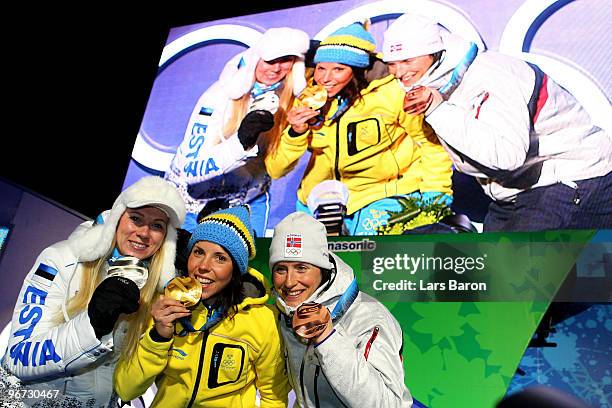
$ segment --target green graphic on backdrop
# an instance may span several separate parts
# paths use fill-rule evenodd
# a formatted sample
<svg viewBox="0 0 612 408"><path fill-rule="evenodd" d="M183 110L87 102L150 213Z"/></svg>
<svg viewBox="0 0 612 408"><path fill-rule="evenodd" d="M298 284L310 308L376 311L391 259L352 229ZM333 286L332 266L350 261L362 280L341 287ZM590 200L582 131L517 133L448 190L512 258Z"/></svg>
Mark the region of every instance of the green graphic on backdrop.
<svg viewBox="0 0 612 408"><path fill-rule="evenodd" d="M583 243L569 242L514 242L507 239L494 243L381 243L375 252L365 252L362 256L361 290L385 302L448 301L548 301L554 297L559 285L572 267L584 247Z"/></svg>
<svg viewBox="0 0 612 408"><path fill-rule="evenodd" d="M457 234L361 237L330 237L330 245L336 254L353 267L362 290L376 297L387 306L402 326L404 337L403 359L407 384L415 398L429 407L493 407L504 395L519 362L543 314L584 248L594 235L594 231L562 231L558 232L526 233ZM374 274L374 257L396 259L397 254L413 257L433 257L450 258L456 268L458 258L486 256L482 270L464 271L460 274L444 268L418 269L411 275L405 268L387 268L381 273ZM431 282L448 281L451 277L462 282L470 281L487 283L487 291L468 291L460 292L417 290L413 291L373 290L373 280L396 282L401 279ZM257 256L251 265L269 277L268 258L269 238L257 239ZM363 247L365 251L347 252Z"/></svg>

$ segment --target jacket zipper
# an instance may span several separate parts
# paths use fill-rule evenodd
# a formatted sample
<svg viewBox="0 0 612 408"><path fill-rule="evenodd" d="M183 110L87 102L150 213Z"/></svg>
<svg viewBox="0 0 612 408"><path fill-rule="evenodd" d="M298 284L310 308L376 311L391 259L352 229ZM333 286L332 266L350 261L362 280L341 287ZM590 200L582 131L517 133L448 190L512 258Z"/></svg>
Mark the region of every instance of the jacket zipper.
<svg viewBox="0 0 612 408"><path fill-rule="evenodd" d="M342 179L341 178L338 166L339 166L339 147L340 141L339 124L340 118L336 123L336 147L335 158L334 175L335 173L336 180L340 181Z"/></svg>
<svg viewBox="0 0 612 408"><path fill-rule="evenodd" d="M304 403L304 407L305 407L309 406L306 400L304 382L304 362L306 353L305 353L302 359L300 370L300 385L303 403Z"/></svg>
<svg viewBox="0 0 612 408"><path fill-rule="evenodd" d="M320 404L318 394L318 378L320 370L320 366L317 365L316 368L314 378L314 388L315 404L316 408L320 408Z"/></svg>
<svg viewBox="0 0 612 408"><path fill-rule="evenodd" d="M201 351L199 361L198 369L194 386L193 392L190 400L186 408L191 408L194 402L197 395L202 372L204 356L205 354L205 348L209 332L207 329L203 334Z"/></svg>

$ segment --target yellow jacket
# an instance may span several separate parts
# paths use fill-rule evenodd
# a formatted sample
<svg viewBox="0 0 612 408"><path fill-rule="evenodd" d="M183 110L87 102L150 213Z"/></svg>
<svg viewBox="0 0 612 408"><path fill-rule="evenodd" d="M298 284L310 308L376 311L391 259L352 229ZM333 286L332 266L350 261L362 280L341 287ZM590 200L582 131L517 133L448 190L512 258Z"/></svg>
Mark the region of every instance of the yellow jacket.
<svg viewBox="0 0 612 408"><path fill-rule="evenodd" d="M190 333L183 337L176 336L168 342L155 342L147 331L140 341L136 354L127 361L121 360L117 365L114 376L115 389L122 400L128 401L142 395L155 382L158 389L151 407L255 407L256 389L260 391L260 408L286 407L289 388L276 316L271 306L266 304L268 297L262 285L263 295L258 297L247 297L238 307L238 311L230 321L227 317L207 331ZM201 304L192 312L192 325L199 329L207 320L207 309ZM263 276L258 272L250 268L248 272L263 283Z"/></svg>
<svg viewBox="0 0 612 408"><path fill-rule="evenodd" d="M376 200L400 194L408 194L417 190L446 193L452 196L451 183L451 160L432 130L423 120L423 115L416 116L407 114L403 111L404 92L392 75L372 81L361 93L363 100L358 101L343 114L339 121L333 123L325 122L321 128L312 128L304 134L294 137L289 135L289 126L282 134L276 154L269 154L265 162L268 173L274 179L279 178L290 172L307 149L312 153L298 191L298 199L305 204L312 187L325 180L339 180L347 186L349 193L347 213L351 214ZM334 113L338 108L335 98L328 112Z"/></svg>

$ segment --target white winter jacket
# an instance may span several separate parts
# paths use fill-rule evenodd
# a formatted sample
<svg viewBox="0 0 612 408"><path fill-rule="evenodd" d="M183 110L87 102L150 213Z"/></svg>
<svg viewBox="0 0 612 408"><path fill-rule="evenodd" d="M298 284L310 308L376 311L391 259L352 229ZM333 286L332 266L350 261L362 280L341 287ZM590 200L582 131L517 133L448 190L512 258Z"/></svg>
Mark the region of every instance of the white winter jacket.
<svg viewBox="0 0 612 408"><path fill-rule="evenodd" d="M110 335L104 336L101 341L97 339L86 309L66 322L62 310L67 299L74 296L80 285L82 264L78 262L68 241L61 241L43 250L25 279L17 300L14 310L8 348L2 360L3 368L19 378L29 388L35 390L58 390L58 400L64 394L79 398L83 402L83 406L104 407L109 406L113 389L112 378L114 367L117 357L113 351L113 340Z"/></svg>
<svg viewBox="0 0 612 408"><path fill-rule="evenodd" d="M404 371L400 356L403 342L401 327L385 306L367 294L360 292L343 316L335 322L332 334L317 346L305 344L303 340L295 335L290 323L293 310L277 295L276 303L281 313L281 333L283 337L288 374L296 396L296 406L304 408L329 407L407 408L412 406L412 398L404 382ZM324 284L306 301L312 301L325 305L331 312L354 278L352 269L337 256L332 255L338 270L329 287Z"/></svg>
<svg viewBox="0 0 612 408"><path fill-rule="evenodd" d="M455 166L459 171L476 177L483 187L487 195L496 200L511 200L520 192L526 189L562 182L571 186L576 181L605 175L612 171L612 141L605 131L593 125L587 113L571 94L556 83L538 68L519 59L489 51L477 56L450 97L425 117L447 149ZM437 70L441 71L454 61L446 61ZM449 51L447 55L458 55Z"/></svg>
<svg viewBox="0 0 612 408"><path fill-rule="evenodd" d="M236 132L227 138L223 137L223 128L232 116L232 101L228 82L241 63L244 53L240 53L227 63L218 81L213 84L201 95L192 112L183 138L165 176L177 186L186 203L188 212L197 214L210 199L223 198L245 203L269 189L270 183L263 161L265 145L256 145L248 150L243 149ZM249 110L261 109L268 110L274 113L278 107L278 98L274 91L269 91L255 99L251 98Z"/></svg>

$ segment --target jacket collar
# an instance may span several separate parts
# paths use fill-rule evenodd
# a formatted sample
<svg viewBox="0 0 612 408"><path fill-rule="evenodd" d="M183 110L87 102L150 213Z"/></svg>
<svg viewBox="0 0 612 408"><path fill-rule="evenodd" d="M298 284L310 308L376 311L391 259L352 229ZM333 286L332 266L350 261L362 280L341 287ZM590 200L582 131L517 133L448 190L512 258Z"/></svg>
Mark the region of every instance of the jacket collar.
<svg viewBox="0 0 612 408"><path fill-rule="evenodd" d="M288 306L277 292L273 288L272 292L275 297L276 305L280 312L287 316L291 316L296 309L303 303L310 302L315 302L324 305L331 311L333 310L343 294L347 291L353 282L354 278L354 274L352 268L336 255L332 253L333 260L336 265L336 273L332 277L330 282L327 282L320 287L305 301L294 307Z"/></svg>

